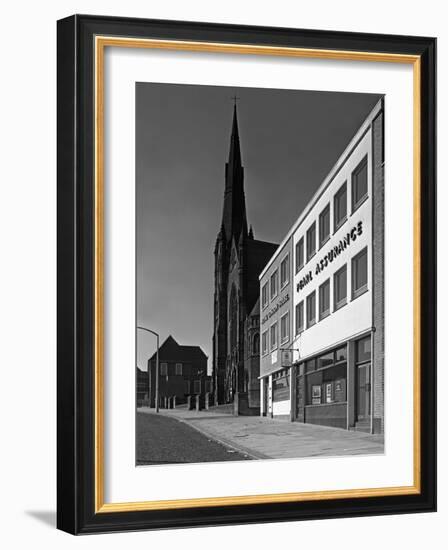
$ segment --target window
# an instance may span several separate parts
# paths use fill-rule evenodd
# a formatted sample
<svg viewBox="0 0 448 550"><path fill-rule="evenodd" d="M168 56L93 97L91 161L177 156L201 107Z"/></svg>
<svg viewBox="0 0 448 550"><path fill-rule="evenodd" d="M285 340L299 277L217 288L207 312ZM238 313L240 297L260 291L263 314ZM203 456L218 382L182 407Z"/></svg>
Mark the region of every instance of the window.
<svg viewBox="0 0 448 550"><path fill-rule="evenodd" d="M355 362L358 364L359 363L367 362L371 360L371 339L370 335L356 342Z"/></svg>
<svg viewBox="0 0 448 550"><path fill-rule="evenodd" d="M280 324L280 330L281 342L282 344L288 341L289 339L289 312L287 312L281 317Z"/></svg>
<svg viewBox="0 0 448 550"><path fill-rule="evenodd" d="M328 355L334 358L334 352L330 352L324 357L318 357L319 364L325 364L326 366L315 371L306 368L305 388L306 392L305 400L307 405L330 404L336 402L345 402L347 398L346 384L347 378L347 365L345 361L334 365L331 359L327 362L325 358ZM340 419L334 426L345 427L346 417Z"/></svg>
<svg viewBox="0 0 448 550"><path fill-rule="evenodd" d="M270 327L270 336L271 350L272 350L276 349L278 344L277 339L277 323L276 323Z"/></svg>
<svg viewBox="0 0 448 550"><path fill-rule="evenodd" d="M303 299L301 302L296 305L296 310L295 308L296 316L296 335L300 334L304 329L304 304Z"/></svg>
<svg viewBox="0 0 448 550"><path fill-rule="evenodd" d="M195 380L194 383L194 392L192 393L199 394L201 393L201 381L199 380Z"/></svg>
<svg viewBox="0 0 448 550"><path fill-rule="evenodd" d="M260 351L260 338L259 333L255 333L254 337L253 338L252 351L253 349L253 355L258 355Z"/></svg>
<svg viewBox="0 0 448 550"><path fill-rule="evenodd" d="M347 182L345 182L337 192L334 198L334 231L336 232L343 224L347 218Z"/></svg>
<svg viewBox="0 0 448 550"><path fill-rule="evenodd" d="M307 245L307 261L308 261L313 257L316 252L316 227L314 222L311 227L308 230L306 235Z"/></svg>
<svg viewBox="0 0 448 550"><path fill-rule="evenodd" d="M319 319L322 320L330 314L330 281L328 278L319 288Z"/></svg>
<svg viewBox="0 0 448 550"><path fill-rule="evenodd" d="M325 354L318 357L317 360L317 369L320 369L328 367L333 365L334 361L334 352L330 352Z"/></svg>
<svg viewBox="0 0 448 550"><path fill-rule="evenodd" d="M357 255L352 259L352 298L355 298L367 291L367 248L365 248Z"/></svg>
<svg viewBox="0 0 448 550"><path fill-rule="evenodd" d="M307 305L307 327L310 327L315 324L316 320L316 300L315 291L314 291L307 297L306 301L307 301L306 307Z"/></svg>
<svg viewBox="0 0 448 550"><path fill-rule="evenodd" d="M305 372L307 373L312 372L316 370L316 359L311 359L305 362Z"/></svg>
<svg viewBox="0 0 448 550"><path fill-rule="evenodd" d="M289 253L283 260L281 263L280 268L280 283L282 289L289 281Z"/></svg>
<svg viewBox="0 0 448 550"><path fill-rule="evenodd" d="M336 350L335 355L336 353L335 360L337 362L346 361L347 359L347 346L344 346Z"/></svg>
<svg viewBox="0 0 448 550"><path fill-rule="evenodd" d="M190 380L186 380L185 383L185 392L186 394L190 394L191 390L191 384Z"/></svg>
<svg viewBox="0 0 448 550"><path fill-rule="evenodd" d="M168 365L166 362L162 362L161 364L160 362L160 375L163 376L168 376Z"/></svg>
<svg viewBox="0 0 448 550"><path fill-rule="evenodd" d="M364 201L367 196L368 192L367 165L367 155L352 173L352 212Z"/></svg>
<svg viewBox="0 0 448 550"><path fill-rule="evenodd" d="M326 243L330 236L330 205L328 204L321 213L319 217L319 246L322 247Z"/></svg>
<svg viewBox="0 0 448 550"><path fill-rule="evenodd" d="M270 280L270 298L271 300L277 296L278 292L278 272L277 270L271 275Z"/></svg>
<svg viewBox="0 0 448 550"><path fill-rule="evenodd" d="M290 374L289 370L282 370L281 372L273 374L272 389L272 401L276 402L288 400L290 399Z"/></svg>
<svg viewBox="0 0 448 550"><path fill-rule="evenodd" d="M345 305L347 301L347 266L345 265L337 271L334 275L334 310L338 309Z"/></svg>
<svg viewBox="0 0 448 550"><path fill-rule="evenodd" d="M268 283L265 283L262 288L262 307L265 308L268 304Z"/></svg>
<svg viewBox="0 0 448 550"><path fill-rule="evenodd" d="M176 363L175 368L175 374L178 375L182 375L182 363Z"/></svg>
<svg viewBox="0 0 448 550"><path fill-rule="evenodd" d="M304 264L304 238L302 237L296 244L296 273L298 273L303 266Z"/></svg>
<svg viewBox="0 0 448 550"><path fill-rule="evenodd" d="M268 353L268 332L267 330L262 333L262 354L265 355Z"/></svg>

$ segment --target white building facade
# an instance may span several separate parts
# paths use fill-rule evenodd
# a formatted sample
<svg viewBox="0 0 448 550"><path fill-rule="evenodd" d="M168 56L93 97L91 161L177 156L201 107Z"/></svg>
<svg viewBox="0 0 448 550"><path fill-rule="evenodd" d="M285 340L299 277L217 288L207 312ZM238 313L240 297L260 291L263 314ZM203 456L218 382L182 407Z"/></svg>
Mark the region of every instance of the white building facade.
<svg viewBox="0 0 448 550"><path fill-rule="evenodd" d="M282 417L301 422L376 433L384 432L384 179L383 104L381 100L371 112L287 235L279 251L289 242L292 252L291 318L292 337L286 346L279 346L280 356L285 357L275 370L268 369L266 360L261 359L260 382L267 395L264 413ZM276 405L272 392L278 377L287 379L289 394L280 408ZM278 262L278 251L260 275L261 292L274 265Z"/></svg>

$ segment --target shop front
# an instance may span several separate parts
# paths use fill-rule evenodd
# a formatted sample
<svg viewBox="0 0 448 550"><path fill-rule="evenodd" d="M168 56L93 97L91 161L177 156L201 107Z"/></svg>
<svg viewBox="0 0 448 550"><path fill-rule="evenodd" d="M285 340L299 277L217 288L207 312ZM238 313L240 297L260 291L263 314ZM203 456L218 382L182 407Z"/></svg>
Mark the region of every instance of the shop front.
<svg viewBox="0 0 448 550"><path fill-rule="evenodd" d="M362 337L351 340L322 354L312 357L298 363L296 367L295 420L301 422L347 429L354 428L370 432L371 424L371 337L370 333Z"/></svg>
<svg viewBox="0 0 448 550"><path fill-rule="evenodd" d="M319 356L309 359L299 364L298 373L296 378L297 396L297 418L304 422L343 428L347 427L348 412L347 403L347 344L336 349Z"/></svg>

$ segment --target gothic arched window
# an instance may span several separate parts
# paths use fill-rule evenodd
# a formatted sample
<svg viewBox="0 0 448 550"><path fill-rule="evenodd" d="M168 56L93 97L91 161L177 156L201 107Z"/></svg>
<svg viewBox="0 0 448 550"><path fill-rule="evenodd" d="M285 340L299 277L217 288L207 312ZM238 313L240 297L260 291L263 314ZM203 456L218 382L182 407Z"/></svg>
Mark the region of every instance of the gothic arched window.
<svg viewBox="0 0 448 550"><path fill-rule="evenodd" d="M258 355L260 351L260 337L259 333L255 333L254 337L253 338L253 342L252 349L253 355Z"/></svg>
<svg viewBox="0 0 448 550"><path fill-rule="evenodd" d="M238 319L238 304L236 288L233 284L232 287L229 304L229 309L230 339L230 348L233 349L236 347L237 343Z"/></svg>

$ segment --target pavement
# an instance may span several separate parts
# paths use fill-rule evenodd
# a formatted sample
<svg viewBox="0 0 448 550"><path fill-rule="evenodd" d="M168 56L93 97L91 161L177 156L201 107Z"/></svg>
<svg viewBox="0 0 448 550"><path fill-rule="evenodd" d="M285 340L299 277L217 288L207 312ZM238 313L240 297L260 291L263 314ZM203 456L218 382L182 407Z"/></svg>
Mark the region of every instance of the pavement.
<svg viewBox="0 0 448 550"><path fill-rule="evenodd" d="M183 407L173 409L160 409L158 415L175 419L195 429L204 436L230 448L253 459L285 458L384 454L384 437L380 435L374 435L340 429L275 419L257 416L250 417L229 415L211 411L190 411ZM157 414L154 409L140 408L139 412L153 415Z"/></svg>

